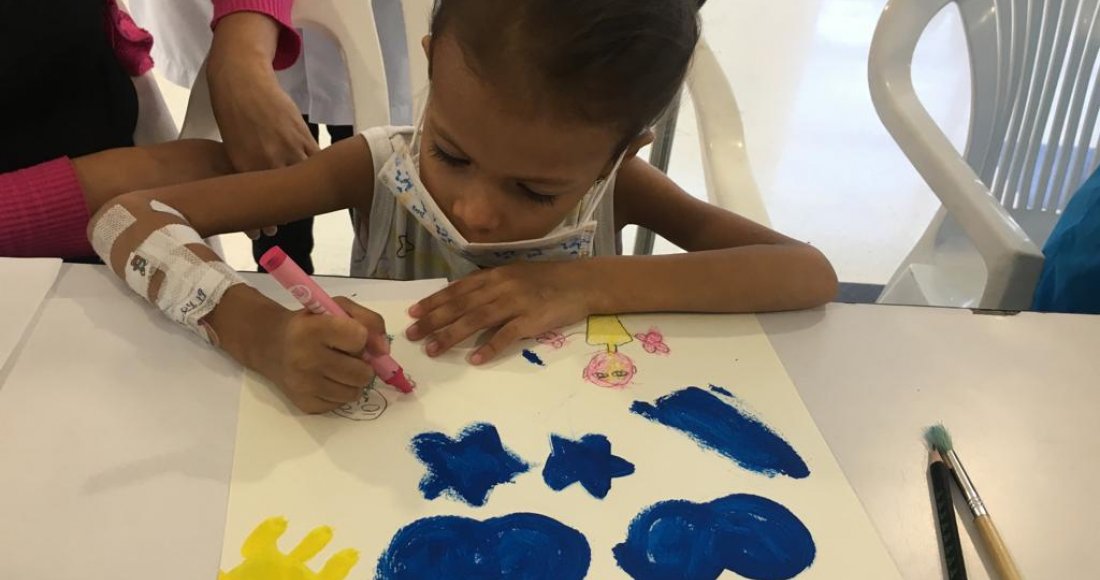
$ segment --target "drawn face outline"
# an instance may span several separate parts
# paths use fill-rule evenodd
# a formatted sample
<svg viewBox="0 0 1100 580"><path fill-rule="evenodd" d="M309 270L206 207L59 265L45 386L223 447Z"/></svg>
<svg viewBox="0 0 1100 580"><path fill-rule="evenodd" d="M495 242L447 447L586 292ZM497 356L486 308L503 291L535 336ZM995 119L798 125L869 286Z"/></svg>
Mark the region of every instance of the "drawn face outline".
<svg viewBox="0 0 1100 580"><path fill-rule="evenodd" d="M585 380L598 386L610 388L622 388L630 384L636 374L637 369L632 359L624 353L618 352L602 352L593 356L589 363L584 370L582 375Z"/></svg>
<svg viewBox="0 0 1100 580"><path fill-rule="evenodd" d="M374 421L384 414L388 406L388 402L384 395L376 389L369 387L364 389L363 396L356 401L347 403L332 411L335 416L354 421Z"/></svg>

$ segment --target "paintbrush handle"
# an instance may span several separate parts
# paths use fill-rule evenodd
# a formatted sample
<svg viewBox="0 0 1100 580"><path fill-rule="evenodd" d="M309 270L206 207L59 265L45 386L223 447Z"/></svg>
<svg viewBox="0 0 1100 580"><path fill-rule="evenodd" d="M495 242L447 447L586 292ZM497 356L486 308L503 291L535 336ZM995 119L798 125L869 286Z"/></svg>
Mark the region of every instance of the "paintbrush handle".
<svg viewBox="0 0 1100 580"><path fill-rule="evenodd" d="M937 460L931 463L929 467L934 503L939 530L947 580L967 580L967 576L953 502L949 469L943 461Z"/></svg>
<svg viewBox="0 0 1100 580"><path fill-rule="evenodd" d="M990 516L984 515L975 518L975 523L986 549L991 557L997 573L1002 580L1021 580L1021 576L1006 546L1000 536Z"/></svg>

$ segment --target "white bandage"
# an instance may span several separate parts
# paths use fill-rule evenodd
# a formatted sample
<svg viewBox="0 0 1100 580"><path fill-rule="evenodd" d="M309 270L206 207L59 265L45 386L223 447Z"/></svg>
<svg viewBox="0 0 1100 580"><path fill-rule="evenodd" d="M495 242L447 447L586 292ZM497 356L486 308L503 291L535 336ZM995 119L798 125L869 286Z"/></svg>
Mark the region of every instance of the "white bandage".
<svg viewBox="0 0 1100 580"><path fill-rule="evenodd" d="M124 272L125 281L133 290L147 299L151 299L149 285L155 273L159 271L167 271L174 257L199 267L206 262L186 248L184 244L203 244L202 240L194 230L182 224L169 224L153 232L129 255ZM165 279L159 294L164 296Z"/></svg>
<svg viewBox="0 0 1100 580"><path fill-rule="evenodd" d="M118 237L136 221L133 215L125 208L119 205L113 205L99 219L93 227L91 242L94 250L99 257L107 264L111 264L111 252Z"/></svg>
<svg viewBox="0 0 1100 580"><path fill-rule="evenodd" d="M201 322L216 306L228 288L245 280L224 262L208 262L191 250L188 245L206 245L195 230L188 225L172 223L155 230L130 254L123 270L126 283L136 292L151 302L150 283L156 272L164 274L155 301L156 306L172 320L187 327L209 342L217 340ZM109 263L112 250L119 236L137 220L124 206L112 206L93 227L93 246L104 261ZM154 210L184 218L176 210L159 202Z"/></svg>
<svg viewBox="0 0 1100 580"><path fill-rule="evenodd" d="M187 219L177 210L157 200L150 200L150 208L156 211L173 215L184 221L185 223L189 223Z"/></svg>

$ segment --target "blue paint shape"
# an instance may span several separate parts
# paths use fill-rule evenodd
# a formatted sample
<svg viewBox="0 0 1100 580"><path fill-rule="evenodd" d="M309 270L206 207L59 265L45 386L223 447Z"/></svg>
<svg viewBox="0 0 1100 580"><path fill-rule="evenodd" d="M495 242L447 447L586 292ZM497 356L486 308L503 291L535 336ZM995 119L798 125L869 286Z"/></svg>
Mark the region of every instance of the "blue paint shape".
<svg viewBox="0 0 1100 580"><path fill-rule="evenodd" d="M816 547L809 530L791 511L774 501L756 495L734 494L703 504L679 500L660 502L642 511L630 524L626 540L612 549L618 565L635 580L714 580L727 570L752 580L784 580L794 577L809 567L815 559Z"/></svg>
<svg viewBox="0 0 1100 580"><path fill-rule="evenodd" d="M439 432L422 433L413 438L411 444L412 451L427 468L427 472L420 482L419 487L425 498L431 500L444 494L474 506L483 506L486 502L490 491L497 485L511 482L518 475L528 471L530 466L513 453L504 447L495 427L489 424L474 424L462 431L455 440Z"/></svg>
<svg viewBox="0 0 1100 580"><path fill-rule="evenodd" d="M560 491L572 484L579 482L589 494L600 499L605 498L610 490L613 478L623 477L634 473L635 468L632 463L611 453L611 445L606 436L598 434L584 435L578 442L555 435L551 435L551 453L542 472L545 483L553 490Z"/></svg>
<svg viewBox="0 0 1100 580"><path fill-rule="evenodd" d="M379 560L376 571L376 580L411 580L416 579L449 580L512 578L527 580L579 580L586 576L591 560L591 552L588 542L580 532L546 516L530 513L517 513L482 521L454 516L437 516L417 520L399 530Z"/></svg>
<svg viewBox="0 0 1100 580"><path fill-rule="evenodd" d="M646 418L685 433L703 447L716 451L746 469L772 477L782 474L798 479L807 477L810 472L806 464L790 444L758 419L723 401L708 391L695 387L689 387L660 398L654 404L638 401L632 404L631 411Z"/></svg>
<svg viewBox="0 0 1100 580"><path fill-rule="evenodd" d="M545 364L542 360L538 355L538 354L528 349L524 349L522 352L523 357L529 362L536 365L541 366L545 366Z"/></svg>
<svg viewBox="0 0 1100 580"><path fill-rule="evenodd" d="M719 394L732 398L733 394L728 390L722 387L714 385L710 385L710 390Z"/></svg>

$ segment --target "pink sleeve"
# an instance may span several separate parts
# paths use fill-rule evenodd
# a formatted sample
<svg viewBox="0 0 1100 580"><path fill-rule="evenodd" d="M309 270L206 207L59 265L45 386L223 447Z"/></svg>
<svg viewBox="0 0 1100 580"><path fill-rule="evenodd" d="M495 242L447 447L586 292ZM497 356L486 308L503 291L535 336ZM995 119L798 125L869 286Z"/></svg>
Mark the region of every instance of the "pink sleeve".
<svg viewBox="0 0 1100 580"><path fill-rule="evenodd" d="M50 257L73 258L95 256L86 232L90 216L86 204L84 191L77 177L72 161L67 158L58 158L26 169L0 174L0 256L19 257Z"/></svg>
<svg viewBox="0 0 1100 580"><path fill-rule="evenodd" d="M294 0L212 0L214 7L212 28L216 27L220 19L232 13L246 11L264 14L275 20L280 26L280 32L275 55L272 63L275 70L281 70L289 67L298 59L301 49L301 38L297 30L293 27L291 16Z"/></svg>
<svg viewBox="0 0 1100 580"><path fill-rule="evenodd" d="M130 76L141 76L154 66L150 54L153 44L153 39L149 32L136 25L128 13L119 7L116 0L107 0L107 32L112 46L119 61Z"/></svg>

